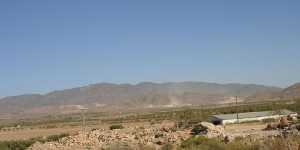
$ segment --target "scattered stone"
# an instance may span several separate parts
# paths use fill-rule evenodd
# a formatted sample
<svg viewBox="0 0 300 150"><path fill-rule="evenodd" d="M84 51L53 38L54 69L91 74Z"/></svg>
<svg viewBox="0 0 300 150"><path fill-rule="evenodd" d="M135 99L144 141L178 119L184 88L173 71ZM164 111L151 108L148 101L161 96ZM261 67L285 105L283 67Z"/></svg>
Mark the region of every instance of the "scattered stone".
<svg viewBox="0 0 300 150"><path fill-rule="evenodd" d="M152 125L140 127L130 127L122 129L108 130L100 129L92 130L85 136L81 133L75 136L71 136L60 139L58 142L49 142L44 144L36 143L28 149L33 150L40 150L42 146L44 150L50 150L54 149L63 150L71 148L76 149L81 149L79 148L85 149L84 147L88 146L91 149L97 149L101 148L105 149L107 148L119 146L124 147L130 145L130 147L137 147L141 145L150 146L154 147L161 146L168 143L173 144L180 144L184 140L188 139L191 135L189 130L172 131L172 127L175 125L170 125L166 126L167 125L163 124L158 125Z"/></svg>

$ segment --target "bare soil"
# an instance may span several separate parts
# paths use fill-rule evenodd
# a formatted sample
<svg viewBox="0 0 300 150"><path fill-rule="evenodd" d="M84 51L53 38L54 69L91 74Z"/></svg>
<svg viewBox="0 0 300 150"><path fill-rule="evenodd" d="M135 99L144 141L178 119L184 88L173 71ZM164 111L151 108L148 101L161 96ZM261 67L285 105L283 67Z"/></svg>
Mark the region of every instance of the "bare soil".
<svg viewBox="0 0 300 150"><path fill-rule="evenodd" d="M260 137L266 136L279 134L278 130L268 131L263 130L266 128L267 124L268 123L264 123L258 122L256 123L250 123L234 124L225 126L225 130L228 136L229 135L235 137L244 137L254 135Z"/></svg>
<svg viewBox="0 0 300 150"><path fill-rule="evenodd" d="M1 131L0 134L0 141L18 140L24 140L37 137L46 137L46 136L62 134L63 133L74 134L80 130L80 128L76 127L72 128L62 128L44 129L24 129L12 131Z"/></svg>
<svg viewBox="0 0 300 150"><path fill-rule="evenodd" d="M58 135L63 133L67 133L71 135L76 134L80 131L82 130L81 126L67 126L63 127L54 128L46 129L41 129L36 127L32 127L28 128L20 129L12 131L6 131L0 130L0 141L19 140L24 140L33 138L38 137L46 137L52 135ZM108 129L110 125L111 124L100 124L96 125L87 125L86 130L88 131L94 129ZM132 123L122 124L126 127L133 126L139 126L144 125L149 123L144 122L140 122L138 123Z"/></svg>

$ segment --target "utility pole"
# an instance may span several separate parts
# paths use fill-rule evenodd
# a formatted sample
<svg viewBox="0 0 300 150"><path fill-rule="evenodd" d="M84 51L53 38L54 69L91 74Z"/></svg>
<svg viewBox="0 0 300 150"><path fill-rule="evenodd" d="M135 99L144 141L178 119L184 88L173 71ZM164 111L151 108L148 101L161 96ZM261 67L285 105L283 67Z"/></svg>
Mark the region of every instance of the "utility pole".
<svg viewBox="0 0 300 150"><path fill-rule="evenodd" d="M236 101L236 111L237 123L239 123L239 119L238 106L238 97L237 96L235 97Z"/></svg>
<svg viewBox="0 0 300 150"><path fill-rule="evenodd" d="M81 129L82 127L82 134L83 138L82 136L83 139L82 139L84 143L86 139L86 122L85 111L89 110L88 109L88 108L81 107L79 108L81 112L82 122Z"/></svg>

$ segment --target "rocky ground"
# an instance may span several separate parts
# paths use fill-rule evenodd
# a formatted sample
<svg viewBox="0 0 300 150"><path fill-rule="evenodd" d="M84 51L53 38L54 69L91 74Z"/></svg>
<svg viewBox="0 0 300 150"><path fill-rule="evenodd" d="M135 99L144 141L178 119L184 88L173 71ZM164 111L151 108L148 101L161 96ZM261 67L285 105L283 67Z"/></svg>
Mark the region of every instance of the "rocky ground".
<svg viewBox="0 0 300 150"><path fill-rule="evenodd" d="M28 149L33 150L60 150L93 149L97 150L100 149L160 149L164 144L180 145L181 142L187 139L193 135L201 135L210 138L215 138L215 137L230 141L238 137L247 138L253 140L278 136L282 136L286 133L291 132L299 134L298 130L296 126L286 126L289 128L282 129L278 128L270 130L266 129L266 124L244 124L234 125L225 128L225 130L223 126L216 126L210 123L206 122L201 122L195 125L191 128L176 128L176 124L170 122L164 123L151 125L131 126L120 129L116 129L112 130L108 129L95 129L85 134L80 133L74 136L65 137L61 139L57 142L40 143L36 143Z"/></svg>
<svg viewBox="0 0 300 150"><path fill-rule="evenodd" d="M188 139L191 135L190 134L190 129L186 129L178 130L174 128L174 125L165 125L158 124L156 125L139 126L133 127L128 127L123 129L105 130L104 129L94 130L87 133L86 136L80 133L75 136L66 137L62 139L58 142L49 142L44 144L36 143L28 149L34 150L38 150L75 149L82 149L86 148L91 149L108 149L112 147L116 147L139 149L140 146L145 146L157 149L162 145L167 143L176 144L180 144L184 140Z"/></svg>

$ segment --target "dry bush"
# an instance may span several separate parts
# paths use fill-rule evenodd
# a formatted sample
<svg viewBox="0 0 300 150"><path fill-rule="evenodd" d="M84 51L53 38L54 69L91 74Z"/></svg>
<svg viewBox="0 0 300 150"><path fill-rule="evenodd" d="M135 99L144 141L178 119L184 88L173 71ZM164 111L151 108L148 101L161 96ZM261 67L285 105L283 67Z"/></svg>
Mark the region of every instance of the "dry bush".
<svg viewBox="0 0 300 150"><path fill-rule="evenodd" d="M260 148L264 150L298 150L298 149L300 145L300 136L292 135L291 135L286 138L280 137L276 137L268 139L266 139L260 144Z"/></svg>
<svg viewBox="0 0 300 150"><path fill-rule="evenodd" d="M217 139L210 139L200 136L195 136L185 141L181 144L179 149L186 150L299 150L300 146L300 136L298 135L291 135L286 138L280 137L275 137L257 140L250 140L242 138L239 138L226 144L222 141Z"/></svg>
<svg viewBox="0 0 300 150"><path fill-rule="evenodd" d="M109 128L111 129L109 130L119 129L123 129L124 128L123 125L119 124L115 125L111 125Z"/></svg>

